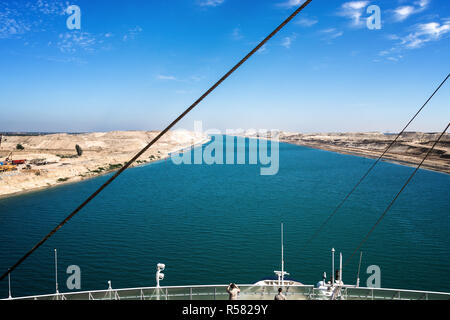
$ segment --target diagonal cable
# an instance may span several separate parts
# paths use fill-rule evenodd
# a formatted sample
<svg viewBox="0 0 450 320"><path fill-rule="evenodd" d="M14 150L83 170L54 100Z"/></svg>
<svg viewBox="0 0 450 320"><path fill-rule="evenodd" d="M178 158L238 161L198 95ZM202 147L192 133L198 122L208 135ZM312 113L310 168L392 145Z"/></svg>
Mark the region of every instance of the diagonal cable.
<svg viewBox="0 0 450 320"><path fill-rule="evenodd" d="M91 195L68 216L49 233L42 239L0 277L0 281L2 280L15 269L37 249L44 243L64 225L112 182L143 154L163 136L182 119L203 100L219 86L224 81L252 56L273 37L295 17L307 6L313 1L311 0L307 0L298 8L273 31L252 50L221 78L177 118L162 131L146 146L139 152L97 190Z"/></svg>
<svg viewBox="0 0 450 320"><path fill-rule="evenodd" d="M402 130L372 165L351 190L326 219L311 237L306 242L303 247L303 248L310 244L318 235L322 231L325 226L343 205L359 186L366 178L374 168L378 164L388 151L397 141L400 137L414 120L426 106L429 102L441 88L450 76L450 74L448 74L445 79L444 79L433 93L416 113Z"/></svg>
<svg viewBox="0 0 450 320"><path fill-rule="evenodd" d="M418 171L424 162L434 149L448 129L450 125L450 122L440 135L433 145L428 151L425 156L419 164L399 191L373 226L356 248L353 252L349 259L347 260L346 265L350 262L352 258L364 244L378 225L380 223L391 208L397 199L407 186Z"/></svg>

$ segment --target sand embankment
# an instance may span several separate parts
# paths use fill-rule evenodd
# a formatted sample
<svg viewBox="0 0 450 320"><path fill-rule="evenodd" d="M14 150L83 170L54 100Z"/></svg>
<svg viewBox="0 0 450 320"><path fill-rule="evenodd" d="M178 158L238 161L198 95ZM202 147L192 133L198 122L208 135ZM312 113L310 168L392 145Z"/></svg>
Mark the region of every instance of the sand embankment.
<svg viewBox="0 0 450 320"><path fill-rule="evenodd" d="M0 162L5 160L6 156L12 151L13 160L27 159L26 164L18 166L18 170L0 173L0 197L10 196L53 186L79 181L117 170L153 139L160 132L152 131L147 132L141 131L119 131L115 132L77 134L56 134L33 136L3 136L0 151ZM169 132L145 153L140 158L133 166L149 163L167 158L170 153L195 145L207 142L209 139L206 135L187 131L178 130ZM83 150L82 156L78 156L75 147L77 143ZM18 143L23 146L25 150L17 150Z"/></svg>
<svg viewBox="0 0 450 320"><path fill-rule="evenodd" d="M377 132L363 133L327 133L305 134L297 133L279 132L279 141L303 146L346 154L370 158L378 158L395 138L397 135L389 135ZM434 133L407 132L403 134L384 156L383 160L410 166L417 166L425 156L440 134ZM422 168L446 173L450 174L450 134L446 133L442 138L422 166ZM250 137L255 137L255 135L246 135Z"/></svg>
<svg viewBox="0 0 450 320"><path fill-rule="evenodd" d="M337 133L315 134L281 133L279 141L346 154L356 155L364 157L374 158L378 158L395 138L395 135L388 135L381 133ZM383 158L385 160L415 166L419 164L439 136L439 133L425 133L411 132L409 133L404 133L394 145L389 150ZM445 134L421 167L423 168L446 173L450 173L450 134Z"/></svg>

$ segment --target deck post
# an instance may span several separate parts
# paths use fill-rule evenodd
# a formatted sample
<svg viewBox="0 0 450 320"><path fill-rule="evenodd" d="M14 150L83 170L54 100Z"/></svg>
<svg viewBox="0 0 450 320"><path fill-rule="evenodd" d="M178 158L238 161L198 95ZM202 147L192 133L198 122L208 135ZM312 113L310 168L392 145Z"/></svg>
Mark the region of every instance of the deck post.
<svg viewBox="0 0 450 320"><path fill-rule="evenodd" d="M12 299L11 290L11 281L10 277L11 273L9 271L8 276L8 281L9 295L8 299Z"/></svg>

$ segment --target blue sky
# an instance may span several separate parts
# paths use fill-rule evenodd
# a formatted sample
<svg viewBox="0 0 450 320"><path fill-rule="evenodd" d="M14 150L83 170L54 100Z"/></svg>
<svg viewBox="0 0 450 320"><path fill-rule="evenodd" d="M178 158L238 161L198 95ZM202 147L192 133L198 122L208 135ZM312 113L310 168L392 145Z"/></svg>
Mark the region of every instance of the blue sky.
<svg viewBox="0 0 450 320"><path fill-rule="evenodd" d="M303 1L297 0L136 0L130 1L82 0L70 2L51 0L23 1L0 2L0 131L68 131L151 130L162 129L270 32ZM185 119L178 127L192 129L194 120L203 120L205 128L261 128L305 132L358 131L398 131L415 112L450 71L450 2L445 0L410 0L344 1L313 0L307 9ZM447 83L410 130L441 131L450 119L450 83ZM381 8L382 30L369 30L366 25L368 5L377 5ZM70 5L78 5L81 10L81 30L69 30L65 24L69 15L63 12Z"/></svg>

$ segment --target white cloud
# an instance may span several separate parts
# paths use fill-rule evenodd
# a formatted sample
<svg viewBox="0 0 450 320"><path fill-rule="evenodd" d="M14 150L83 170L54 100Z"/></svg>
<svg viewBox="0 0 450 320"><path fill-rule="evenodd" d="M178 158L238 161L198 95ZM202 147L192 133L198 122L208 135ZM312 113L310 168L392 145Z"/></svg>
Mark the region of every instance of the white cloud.
<svg viewBox="0 0 450 320"><path fill-rule="evenodd" d="M305 27L310 27L318 23L318 20L316 19L304 17L302 17L299 19L294 23Z"/></svg>
<svg viewBox="0 0 450 320"><path fill-rule="evenodd" d="M366 7L368 3L368 1L350 1L352 2L347 2L342 5L342 7L348 10L360 10Z"/></svg>
<svg viewBox="0 0 450 320"><path fill-rule="evenodd" d="M86 65L87 63L87 61L86 60L71 56L67 57L63 57L45 56L39 56L36 58L52 62L63 63L68 63L80 65Z"/></svg>
<svg viewBox="0 0 450 320"><path fill-rule="evenodd" d="M162 80L176 81L178 79L174 76L168 75L159 75L158 74L157 79Z"/></svg>
<svg viewBox="0 0 450 320"><path fill-rule="evenodd" d="M261 54L270 52L269 51L268 48L268 44L264 44L257 52L257 54Z"/></svg>
<svg viewBox="0 0 450 320"><path fill-rule="evenodd" d="M293 33L291 36L287 36L282 39L281 45L287 49L290 49L291 47L291 46L296 39L297 38L297 34Z"/></svg>
<svg viewBox="0 0 450 320"><path fill-rule="evenodd" d="M365 8L366 8L369 3L369 1L351 1L343 4L338 14L342 16L346 17L352 20L352 25L355 27L359 27L364 25L365 19L362 18L363 13Z"/></svg>
<svg viewBox="0 0 450 320"><path fill-rule="evenodd" d="M35 10L46 15L64 15L67 8L70 4L67 2L60 1L56 0L37 0L36 3L32 4L26 4L33 10Z"/></svg>
<svg viewBox="0 0 450 320"><path fill-rule="evenodd" d="M58 51L58 55L54 52L50 54L48 61L75 63L81 64L86 62L76 57L75 53L89 52L91 53L100 50L108 50L110 46L107 42L111 40L114 35L110 33L93 34L79 30L67 30L60 33L55 32L55 24L59 24L63 29L65 26L65 10L70 3L60 0L35 0L33 1L24 1L20 3L15 1L5 2L0 2L0 39L10 38L15 39L21 39L25 46L31 43L34 45L40 42L44 46L54 48ZM52 38L49 40L44 40L48 37L40 37L44 33ZM133 36L140 30L136 29L131 32ZM45 59L43 56L38 58Z"/></svg>
<svg viewBox="0 0 450 320"><path fill-rule="evenodd" d="M281 45L286 48L289 49L290 49L292 42L292 38L290 37L285 37L283 40Z"/></svg>
<svg viewBox="0 0 450 320"><path fill-rule="evenodd" d="M220 5L225 2L223 1L225 0L201 0L199 4L200 6L215 7Z"/></svg>
<svg viewBox="0 0 450 320"><path fill-rule="evenodd" d="M420 7L427 7L431 1L432 0L420 0L418 1L417 1L414 3Z"/></svg>
<svg viewBox="0 0 450 320"><path fill-rule="evenodd" d="M0 39L5 38L17 37L31 30L32 25L24 20L21 15L16 9L5 7L0 6Z"/></svg>
<svg viewBox="0 0 450 320"><path fill-rule="evenodd" d="M304 0L286 0L288 1L279 4L279 6L289 8L293 7L297 7L304 3L306 1Z"/></svg>
<svg viewBox="0 0 450 320"><path fill-rule="evenodd" d="M395 62L398 62L399 60L399 58L397 57L396 57L391 56L387 57L387 60Z"/></svg>
<svg viewBox="0 0 450 320"><path fill-rule="evenodd" d="M417 49L423 47L426 43L440 40L444 38L445 36L450 35L450 19L443 19L442 22L430 22L413 26L410 33L404 36L390 35L388 39L398 42L393 47L388 50L380 51L378 55L392 61L397 61L403 58L402 53L405 50Z"/></svg>
<svg viewBox="0 0 450 320"><path fill-rule="evenodd" d="M137 36L137 35L143 31L143 30L140 26L136 26L136 27L129 29L128 31L122 38L123 41L134 40Z"/></svg>
<svg viewBox="0 0 450 320"><path fill-rule="evenodd" d="M321 34L322 33L326 35L326 40L330 40L335 39L342 36L345 33L341 31L340 31L335 28L329 28L327 29L321 30Z"/></svg>
<svg viewBox="0 0 450 320"><path fill-rule="evenodd" d="M409 17L410 15L414 13L415 9L414 7L410 6L403 6L394 10L395 19L398 21L402 21Z"/></svg>
<svg viewBox="0 0 450 320"><path fill-rule="evenodd" d="M428 6L430 2L430 0L418 0L413 3L413 5L408 5L399 7L394 10L394 20L398 22L404 21L405 20L412 15L424 11Z"/></svg>
<svg viewBox="0 0 450 320"><path fill-rule="evenodd" d="M74 53L80 50L91 52L95 51L95 45L103 43L103 40L99 40L93 35L87 32L70 31L72 32L67 32L59 35L59 39L57 43L57 46L62 53Z"/></svg>
<svg viewBox="0 0 450 320"><path fill-rule="evenodd" d="M184 78L183 78L168 74L158 74L156 77L156 79L164 81L174 81L182 83L189 83L187 84L197 83L205 79L207 77L200 75L194 75Z"/></svg>
<svg viewBox="0 0 450 320"><path fill-rule="evenodd" d="M55 19L59 19L61 15L65 14L64 12L68 4L59 0L38 0L33 2L27 1L12 1L8 2L4 1L0 1L0 38L17 38L31 31L40 32L47 31L50 25L54 23Z"/></svg>
<svg viewBox="0 0 450 320"><path fill-rule="evenodd" d="M191 80L195 82L198 82L204 79L206 77L204 76L200 76L194 75L190 77Z"/></svg>
<svg viewBox="0 0 450 320"><path fill-rule="evenodd" d="M401 45L407 48L412 49L418 48L422 47L425 43L432 41L437 41L441 39L446 34L450 33L450 21L446 20L442 24L438 22L433 22L422 24L416 25L415 31L402 38L401 39Z"/></svg>
<svg viewBox="0 0 450 320"><path fill-rule="evenodd" d="M243 34L242 33L240 28L239 27L235 27L237 28L234 28L232 34L232 38L235 40L240 40L244 38Z"/></svg>
<svg viewBox="0 0 450 320"><path fill-rule="evenodd" d="M393 34L390 34L385 37L389 40L398 40L401 38L397 35Z"/></svg>

